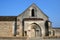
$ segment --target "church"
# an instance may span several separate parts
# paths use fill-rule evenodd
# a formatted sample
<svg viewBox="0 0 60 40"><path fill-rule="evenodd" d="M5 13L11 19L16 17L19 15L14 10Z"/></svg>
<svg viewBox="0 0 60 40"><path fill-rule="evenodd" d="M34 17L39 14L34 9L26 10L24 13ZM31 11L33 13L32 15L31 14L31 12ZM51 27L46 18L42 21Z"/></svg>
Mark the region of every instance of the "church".
<svg viewBox="0 0 60 40"><path fill-rule="evenodd" d="M40 8L37 8L39 7L35 4L33 4L29 6L24 12L17 16L0 16L0 37L44 37L49 36L47 37L52 36L50 37L55 36L60 36L60 29L58 29L52 28L52 23L49 19L49 17L45 14L44 13Z"/></svg>

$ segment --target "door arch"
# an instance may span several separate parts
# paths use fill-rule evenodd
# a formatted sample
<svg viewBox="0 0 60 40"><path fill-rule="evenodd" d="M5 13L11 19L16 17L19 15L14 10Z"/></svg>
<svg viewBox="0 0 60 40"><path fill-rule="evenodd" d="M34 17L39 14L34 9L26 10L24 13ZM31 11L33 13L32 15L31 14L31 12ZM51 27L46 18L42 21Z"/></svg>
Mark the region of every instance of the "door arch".
<svg viewBox="0 0 60 40"><path fill-rule="evenodd" d="M28 28L29 32L28 30L29 33L28 36L33 37L41 37L42 35L41 29L39 25L35 23L32 23Z"/></svg>

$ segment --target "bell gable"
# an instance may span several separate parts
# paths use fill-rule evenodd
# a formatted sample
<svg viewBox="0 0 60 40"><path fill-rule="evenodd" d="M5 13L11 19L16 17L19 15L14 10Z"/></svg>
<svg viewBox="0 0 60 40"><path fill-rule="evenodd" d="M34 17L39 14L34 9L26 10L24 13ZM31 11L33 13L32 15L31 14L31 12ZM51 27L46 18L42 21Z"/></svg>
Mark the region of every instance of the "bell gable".
<svg viewBox="0 0 60 40"><path fill-rule="evenodd" d="M32 4L32 5L28 7L25 11L18 16L18 18L24 19L25 18L41 18L45 20L48 20L48 16L41 11L41 9L40 9L34 4Z"/></svg>

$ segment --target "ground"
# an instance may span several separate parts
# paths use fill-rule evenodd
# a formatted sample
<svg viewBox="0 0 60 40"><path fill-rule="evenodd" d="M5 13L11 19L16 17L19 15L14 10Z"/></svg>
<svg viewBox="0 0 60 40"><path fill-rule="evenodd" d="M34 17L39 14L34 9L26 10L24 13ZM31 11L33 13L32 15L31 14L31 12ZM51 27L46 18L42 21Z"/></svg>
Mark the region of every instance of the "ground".
<svg viewBox="0 0 60 40"><path fill-rule="evenodd" d="M60 40L60 38L46 38L34 37L30 38L22 37L8 37L10 38L6 37L8 38L4 37L0 37L0 40Z"/></svg>

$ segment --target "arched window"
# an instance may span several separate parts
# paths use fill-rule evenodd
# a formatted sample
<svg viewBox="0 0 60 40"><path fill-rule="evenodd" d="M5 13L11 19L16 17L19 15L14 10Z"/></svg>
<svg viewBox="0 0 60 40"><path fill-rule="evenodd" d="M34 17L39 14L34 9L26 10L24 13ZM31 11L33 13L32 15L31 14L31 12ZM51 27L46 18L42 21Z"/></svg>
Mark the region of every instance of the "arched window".
<svg viewBox="0 0 60 40"><path fill-rule="evenodd" d="M31 16L34 17L35 16L34 12L34 9L32 9L31 12Z"/></svg>

